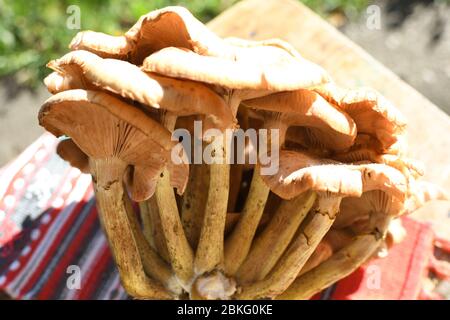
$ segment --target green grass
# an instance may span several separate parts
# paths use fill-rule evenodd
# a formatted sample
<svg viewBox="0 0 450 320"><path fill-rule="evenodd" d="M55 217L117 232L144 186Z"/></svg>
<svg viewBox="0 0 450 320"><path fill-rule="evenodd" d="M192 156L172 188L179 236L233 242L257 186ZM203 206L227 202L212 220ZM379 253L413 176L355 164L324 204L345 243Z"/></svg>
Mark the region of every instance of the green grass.
<svg viewBox="0 0 450 320"><path fill-rule="evenodd" d="M169 5L181 4L185 6L197 17L205 23L238 0L188 0L184 1L168 0L88 0L81 1L73 0L0 0L0 77L10 75L20 84L34 88L50 71L44 66L49 60L59 57L67 51L67 46L72 38L79 30L71 30L66 27L66 21L69 16L66 12L68 5L78 5L81 10L81 30L87 29L105 32L111 34L120 34L133 24L142 15L149 11ZM350 11L354 12L363 9L367 4L367 0L304 0L303 2L322 15L338 9L345 12Z"/></svg>

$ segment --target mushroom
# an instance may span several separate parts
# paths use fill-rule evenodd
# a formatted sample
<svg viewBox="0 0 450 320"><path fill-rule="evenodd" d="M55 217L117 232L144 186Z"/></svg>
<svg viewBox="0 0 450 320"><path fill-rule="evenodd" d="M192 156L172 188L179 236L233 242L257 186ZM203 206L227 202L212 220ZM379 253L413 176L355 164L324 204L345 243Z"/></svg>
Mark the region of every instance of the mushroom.
<svg viewBox="0 0 450 320"><path fill-rule="evenodd" d="M307 299L324 289L344 276L349 274L367 260L377 248L380 244L382 240L382 236L378 231L371 234L364 234L355 237L350 244L344 247L321 264L297 278L283 293L276 297L277 300L292 300ZM387 222L383 221L384 223L376 227L377 231L387 228Z"/></svg>
<svg viewBox="0 0 450 320"><path fill-rule="evenodd" d="M181 209L181 213L182 223L188 240L192 248L196 249L199 239L204 217L206 203L208 194L205 192L197 192L201 190L209 190L209 166L205 164L190 164L190 175L186 191L184 194Z"/></svg>
<svg viewBox="0 0 450 320"><path fill-rule="evenodd" d="M265 47L270 46L282 49L287 52L294 57L301 60L305 60L295 48L289 43L280 39L276 38L267 39L261 40L252 40L244 39L233 37L228 37L223 39L225 43L237 47L244 48Z"/></svg>
<svg viewBox="0 0 450 320"><path fill-rule="evenodd" d="M275 265L281 255L288 245L300 225L314 204L317 195L313 192L307 192L287 201L283 201L277 209L266 228L254 240L251 246L239 265L235 276L238 280L240 284L249 283L263 279L271 268Z"/></svg>
<svg viewBox="0 0 450 320"><path fill-rule="evenodd" d="M355 125L349 116L333 107L316 93L306 89L300 89L295 91L276 93L265 97L244 101L245 106L271 111L260 112L264 118L263 129L279 129L279 138L280 148L284 145L287 129L291 126L304 126L306 132L312 132L308 135L314 138L317 145L324 145L329 148L336 149L345 149L351 145L356 135ZM269 187L263 183L257 171L255 170L250 189L242 216L236 228L228 238L226 244L226 257L225 261L226 269L229 274L235 274L249 252L251 242L267 198Z"/></svg>
<svg viewBox="0 0 450 320"><path fill-rule="evenodd" d="M127 170L125 177L125 183L132 195L132 198L136 201L142 201L150 197L154 193L156 185L156 181L153 176L154 172L151 168L149 169L142 167L138 167L137 174L134 174L135 169L130 166ZM89 173L89 157L74 143L72 139L68 138L59 142L56 151L61 158L69 162L71 166L78 168L82 173ZM181 167L172 167L173 176L185 176L185 168ZM179 185L179 184L171 182L175 186Z"/></svg>
<svg viewBox="0 0 450 320"><path fill-rule="evenodd" d="M327 74L319 67L303 59L298 54L294 56L281 46L269 45L256 45L252 46L242 47L235 46L235 55L234 59L215 56L205 56L185 48L170 47L162 49L146 58L143 63L142 69L148 72L155 72L162 75L204 82L212 85L225 96L233 115L236 115L240 102L245 99L265 95L269 92L277 90L291 90L320 84L329 80ZM207 199L206 212L213 206L217 207L216 197L212 195ZM229 172L223 172L216 177L221 177L221 181L228 181ZM215 175L211 173L211 180L209 190L214 190L213 182ZM226 186L221 183L220 193L229 194L228 190L224 190ZM244 209L244 213L253 209L254 205L248 205L248 210ZM229 199L222 199L222 205ZM225 165L222 170L230 170ZM209 223L203 223L207 228ZM226 211L222 209L222 216ZM221 149L220 145L215 149ZM225 264L225 269L229 268ZM260 209L264 207L260 205Z"/></svg>
<svg viewBox="0 0 450 320"><path fill-rule="evenodd" d="M418 179L423 173L421 167L406 157L405 121L399 112L376 91L365 88L349 90L338 87L322 68L304 59L290 44L278 39L252 41L233 38L220 39L183 7L168 7L145 14L125 35L115 36L89 31L79 32L70 44L71 52L47 65L54 71L44 81L53 96L42 107L39 114L40 123L57 137L64 137L57 147L58 154L74 166L92 175L101 219L126 291L137 298L245 299L274 298L306 298L346 275L402 235L393 219L410 212L432 199L446 199L444 191ZM252 151L259 150L259 163L229 166L228 162L237 149L231 149L229 129L237 129L237 122L242 129L261 129L258 150L252 138L245 141L246 158ZM180 150L176 128L182 128L202 144L205 163L192 165L189 176L184 139ZM265 158L278 165L278 172L267 175ZM197 135L194 120L203 120L203 129L213 129ZM142 226L137 218L132 201L139 202ZM180 164L172 156L182 157ZM270 129L270 136L261 138Z"/></svg>
<svg viewBox="0 0 450 320"><path fill-rule="evenodd" d="M348 244L339 250L329 258L314 268L304 273L294 281L286 291L277 298L282 299L307 299L316 293L327 287L336 281L346 276L352 272L371 256L382 244L386 236L389 225L393 218L398 213L403 201L390 195L387 191L375 190L364 192L360 198L344 198L340 207L343 214L347 208L354 210L353 208L364 209L361 215L365 216L367 214L368 223L354 231L356 235ZM360 205L353 207L349 204L356 202L360 202Z"/></svg>
<svg viewBox="0 0 450 320"><path fill-rule="evenodd" d="M176 128L188 133L190 135L182 136L183 144L185 138L190 138L190 142L187 148L194 156L194 161L190 165L190 173L188 182L180 206L180 212L182 224L187 238L192 248L195 250L197 246L203 222L208 193L203 191L209 189L209 165L195 161L196 143L202 144L203 148L206 143L201 141L202 137L195 132L195 121L198 120L196 116L189 116L187 117L178 117L176 124Z"/></svg>
<svg viewBox="0 0 450 320"><path fill-rule="evenodd" d="M52 72L44 79L44 83L47 89L51 94L55 94L64 91L74 89L87 89L86 85L83 82L79 77L69 76L65 76L57 72Z"/></svg>
<svg viewBox="0 0 450 320"><path fill-rule="evenodd" d="M236 114L240 102L244 100L263 96L275 91L294 90L302 88L306 88L325 83L329 81L329 77L322 68L304 59L293 56L288 52L278 47L269 45L261 45L237 49L235 60L212 56L203 56L187 49L172 47L165 48L151 55L144 60L142 68L148 72L155 72L163 75L208 83L215 86L220 91L224 91L233 114Z"/></svg>
<svg viewBox="0 0 450 320"><path fill-rule="evenodd" d="M234 119L224 101L211 90L202 84L190 81L183 81L153 74L145 73L136 66L124 61L101 58L90 52L81 50L68 53L60 59L50 61L47 66L56 71L57 75L53 73L44 80L50 92L54 93L69 89L106 90L131 100L137 101L150 108L168 111L178 116L183 116L199 114L205 116L208 127L223 129L234 125Z"/></svg>
<svg viewBox="0 0 450 320"><path fill-rule="evenodd" d="M137 297L169 298L174 294L168 291L146 276L140 254L139 247L145 245L137 230L137 225L127 209L127 193L123 188L124 173L131 165L134 169L134 178L145 172L147 178L156 178L165 165L174 166L170 161L170 151L174 144L170 138L170 133L141 111L103 92L79 90L69 90L57 94L47 100L41 108L39 114L39 123L56 136L67 135L89 159L89 170L92 175L101 218L114 256L119 269L123 285L130 294ZM151 264L145 271L169 288L173 287L175 282L169 270L154 251L147 247L145 261ZM134 179L139 183L144 179Z"/></svg>
<svg viewBox="0 0 450 320"><path fill-rule="evenodd" d="M336 106L340 106L341 102L341 101L347 92L348 90L342 88L338 86L335 82L332 81L328 82L328 83L316 86L311 90L313 90L319 94L325 99L332 104Z"/></svg>
<svg viewBox="0 0 450 320"><path fill-rule="evenodd" d="M142 222L143 229L143 233L146 239L152 248L160 255L162 259L168 263L170 263L170 255L168 251L167 245L163 230L159 208L157 203L155 197L152 197L146 201L139 202L140 215ZM156 189L156 182L155 187Z"/></svg>
<svg viewBox="0 0 450 320"><path fill-rule="evenodd" d="M404 201L398 204L397 208L391 208L385 209L380 207L390 205L388 202L381 202L384 198L375 193L364 194L362 198L348 198L342 201L339 215L334 225L337 228L342 228L351 227L356 231L360 231L360 229L366 225L369 220L370 213L375 209L380 212L387 212L396 217L409 214L421 207L427 202L437 200L448 200L448 196L445 191L437 186L425 181L417 181L409 179L408 184L408 193Z"/></svg>
<svg viewBox="0 0 450 320"><path fill-rule="evenodd" d="M243 103L249 107L255 109L261 113L265 123L264 127L268 129L274 128L279 129L280 140L280 144L284 145L287 129L292 126L298 126L305 127L313 145L332 150L347 150L353 143L356 136L356 127L355 123L351 117L330 104L318 94L313 91L306 89L300 89L295 91L275 93L268 96L247 100Z"/></svg>
<svg viewBox="0 0 450 320"><path fill-rule="evenodd" d="M224 253L225 269L226 274L231 275L235 275L250 250L253 239L261 220L270 190L263 182L259 173L255 169L250 186L249 192L239 219L235 227L225 241L225 249ZM303 197L294 203L296 204L286 204L280 211L287 212L299 205L299 201L305 202L301 208L299 215L301 216L303 211L308 207L307 200Z"/></svg>
<svg viewBox="0 0 450 320"><path fill-rule="evenodd" d="M378 139L383 148L388 148L398 142L405 133L406 121L402 114L383 96L373 89L364 87L350 90L345 90L338 87L331 82L326 84L315 87L314 90L331 103L337 106L350 115L355 122L358 129L358 133L363 133L368 134Z"/></svg>
<svg viewBox="0 0 450 320"><path fill-rule="evenodd" d="M168 78L160 76L147 74L127 62L101 58L92 53L85 51L74 51L57 60L50 62L49 66L61 74L81 80L73 83L82 84L88 87L102 88L127 98L132 99L154 108L160 108L170 113L161 112L161 122L169 131L173 131L175 124L176 116L199 114L204 115L207 121L206 127L213 127L221 129L233 127L234 123L233 117L224 101L208 88L199 83ZM169 252L174 268L178 268L178 248L184 248L181 252L188 252L192 250L189 246L183 231L174 195L170 190L168 172L164 172L156 187L155 195ZM216 195L211 198L209 206L213 210L221 210L219 203L227 201L227 192L222 192L226 186L222 183L226 178L227 172L220 172L215 179L219 189L212 187L213 193L217 190ZM204 241L218 245L220 238L211 236L215 233L219 234L224 222L226 210L217 226L214 221L211 228L218 231L204 231L213 238ZM178 275L186 286L193 273L186 265L183 267L179 266ZM203 261L212 261L206 251L217 251L219 257L221 248L213 249L207 248L203 245L197 254L200 260L206 257ZM222 144L221 139L217 138L212 144L213 148L220 149ZM191 254L187 254L184 263L190 265ZM205 223L206 229L210 227L210 223ZM218 215L212 214L215 222ZM215 158L219 157L219 152L216 152ZM224 166L219 164L218 168Z"/></svg>
<svg viewBox="0 0 450 320"><path fill-rule="evenodd" d="M72 139L68 138L63 140L58 143L56 151L59 156L64 160L69 162L71 166L78 168L82 173L89 173L89 159L87 155L74 143Z"/></svg>
<svg viewBox="0 0 450 320"><path fill-rule="evenodd" d="M209 185L202 226L197 247L195 261L195 271L197 275L202 275L217 269L222 269L224 249L224 234L228 201L229 189L230 166L226 162L226 148L225 135L221 135L217 134L214 139L210 144L210 148L211 162L209 168Z"/></svg>
<svg viewBox="0 0 450 320"><path fill-rule="evenodd" d="M360 198L346 198L342 200L340 211L334 227L351 229L356 235L349 244L345 246L332 256L314 268L300 276L278 299L306 299L352 272L375 253L384 255L386 254L376 250L385 250L388 241L396 241L388 238L388 231L397 225L395 218L401 215L410 213L429 200L449 200L445 192L438 187L428 183L420 181L409 185L409 192L408 197L402 200L394 196L387 190L375 190L364 192ZM340 219L341 215L345 217L353 216L355 220L344 223ZM401 231L395 235L402 236Z"/></svg>
<svg viewBox="0 0 450 320"><path fill-rule="evenodd" d="M332 155L332 158L338 161L346 163L370 162L375 163L382 163L388 165L397 169L407 176L411 176L413 178L417 178L423 175L424 173L423 165L415 160L407 158L403 155L405 152L404 145L402 149L392 148L392 146L387 149L382 148L378 140L370 136L363 134L358 134L354 144L351 148L343 152L339 152Z"/></svg>
<svg viewBox="0 0 450 320"><path fill-rule="evenodd" d="M236 54L234 60L215 56L204 56L183 48L165 48L151 55L145 59L142 68L147 71L157 72L164 75L209 83L225 96L234 115L236 115L239 105L242 100L266 95L273 91L290 90L318 85L329 81L329 77L322 68L304 59L288 44L280 40L269 40L257 42L228 42L235 47Z"/></svg>
<svg viewBox="0 0 450 320"><path fill-rule="evenodd" d="M280 156L280 167L277 174L270 176L263 176L263 180L270 186L272 191L284 199L292 199L305 192L310 191L316 192L318 196L314 207L295 234L290 227L285 229L287 234L271 232L272 228L277 225L276 215L260 236L256 239L251 251L238 272L238 276L243 282L258 281L248 284L244 284L238 297L242 299L273 297L283 292L291 283L314 251L333 223L338 212L341 199L345 197L359 197L364 191L377 190L385 190L403 200L406 190L406 181L403 175L393 168L380 164L354 165L344 165L325 159L314 158L306 153L290 151L281 151ZM274 241L279 244L279 248L271 250L269 254L257 249L266 246L270 246Z"/></svg>
<svg viewBox="0 0 450 320"><path fill-rule="evenodd" d="M222 40L199 21L185 8L178 6L170 6L162 9L152 11L145 15L141 16L134 26L133 26L122 36L113 36L102 33L90 31L79 32L70 43L69 47L73 50L86 50L106 58L111 58L125 60L129 60L132 64L140 65L147 56L166 47L181 47L189 49L204 55L233 57L233 52L229 46L225 44Z"/></svg>
<svg viewBox="0 0 450 320"><path fill-rule="evenodd" d="M347 230L341 229L335 229L333 224L333 226L327 233L320 243L319 243L314 252L305 264L297 276L298 277L314 268L322 263L332 256L334 252L336 252L351 242L353 238L353 234Z"/></svg>
<svg viewBox="0 0 450 320"><path fill-rule="evenodd" d="M397 142L399 136L404 134L406 125L406 121L401 113L388 101L375 90L366 88L363 88L355 90L349 91L343 98L341 102L340 107L351 116L354 120L360 133L365 133L373 135L381 142L384 147L388 147Z"/></svg>

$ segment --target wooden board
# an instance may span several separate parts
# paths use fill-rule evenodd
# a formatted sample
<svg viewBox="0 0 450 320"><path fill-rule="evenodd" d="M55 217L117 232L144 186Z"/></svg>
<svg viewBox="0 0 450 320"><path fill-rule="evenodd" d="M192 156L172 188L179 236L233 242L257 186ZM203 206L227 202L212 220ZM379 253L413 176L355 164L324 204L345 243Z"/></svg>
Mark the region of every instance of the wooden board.
<svg viewBox="0 0 450 320"><path fill-rule="evenodd" d="M275 38L280 38L289 42L306 58L324 67L338 84L347 87L369 86L378 90L399 108L408 120L408 127L409 155L413 158L422 161L426 167L426 173L424 178L440 185L450 191L450 119L446 114L350 40L332 26L299 2L292 0L246 0L236 4L209 23L209 27L220 36L225 37L232 36L256 40ZM437 202L426 206L417 216L432 215L439 219L447 215L450 209L450 203Z"/></svg>

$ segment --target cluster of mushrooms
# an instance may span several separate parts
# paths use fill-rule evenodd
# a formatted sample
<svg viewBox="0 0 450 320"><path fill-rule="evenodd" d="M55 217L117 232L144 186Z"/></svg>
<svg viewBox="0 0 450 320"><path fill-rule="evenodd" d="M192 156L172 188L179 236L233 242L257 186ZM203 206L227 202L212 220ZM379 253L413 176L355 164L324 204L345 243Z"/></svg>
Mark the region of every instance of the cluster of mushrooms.
<svg viewBox="0 0 450 320"><path fill-rule="evenodd" d="M423 171L417 163L405 157L405 121L399 111L375 91L368 88L349 90L338 87L322 68L306 60L287 43L280 40L250 41L233 38L220 39L183 7L168 7L143 15L134 26L121 37L89 31L79 32L70 44L71 52L47 65L54 71L44 81L53 96L46 101L39 112L39 123L60 140L57 151L60 156L82 171L92 175L100 218L126 291L138 299L306 299L349 274L371 257L385 254L389 247L404 236L397 218L414 210L428 200L445 198L441 189L418 179ZM202 121L204 128L214 128L221 132L248 128L274 130L279 133L278 170L274 174L262 175L261 164L228 164L224 160L230 151L223 138L200 136L203 145L210 148L213 164L192 164L172 161L172 152L179 143L172 138L173 130L182 128L192 133L194 121ZM246 151L256 147L247 138ZM276 154L269 147L266 154Z"/></svg>

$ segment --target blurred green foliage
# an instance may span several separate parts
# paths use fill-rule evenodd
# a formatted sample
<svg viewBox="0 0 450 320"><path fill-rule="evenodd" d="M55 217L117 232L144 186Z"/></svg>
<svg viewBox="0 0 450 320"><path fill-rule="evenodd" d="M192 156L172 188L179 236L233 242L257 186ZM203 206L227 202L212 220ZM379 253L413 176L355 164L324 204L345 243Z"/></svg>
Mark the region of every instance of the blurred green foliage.
<svg viewBox="0 0 450 320"><path fill-rule="evenodd" d="M66 22L71 12L67 12L67 8L71 5L78 5L81 10L81 30L87 29L105 32L111 34L120 34L127 29L142 15L149 11L169 5L182 5L186 7L197 17L205 23L238 0L187 0L183 1L171 0L68 0L0 0L0 76L13 75L15 80L20 84L34 87L50 72L44 65L50 60L58 57L67 51L67 47L71 39L80 30L72 30L66 27ZM303 2L321 14L337 10L345 12L356 12L367 6L367 0L303 0Z"/></svg>

